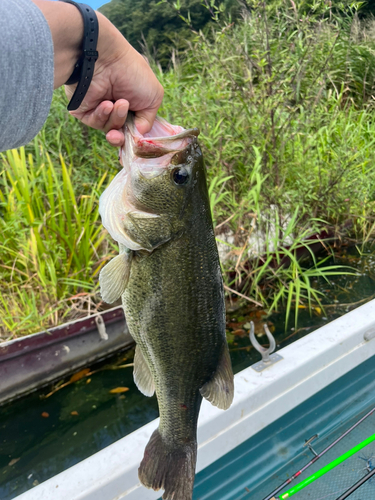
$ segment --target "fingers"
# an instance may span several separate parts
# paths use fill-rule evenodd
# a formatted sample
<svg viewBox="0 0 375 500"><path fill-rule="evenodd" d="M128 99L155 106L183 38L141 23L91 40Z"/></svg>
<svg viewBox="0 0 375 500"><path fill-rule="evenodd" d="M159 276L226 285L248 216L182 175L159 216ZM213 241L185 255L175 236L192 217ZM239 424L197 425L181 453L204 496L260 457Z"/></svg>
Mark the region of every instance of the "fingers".
<svg viewBox="0 0 375 500"><path fill-rule="evenodd" d="M119 147L123 146L124 142L124 134L122 131L118 130L110 130L106 135L107 140L111 145L115 147Z"/></svg>
<svg viewBox="0 0 375 500"><path fill-rule="evenodd" d="M100 103L97 107L92 110L86 111L80 107L75 111L71 111L70 114L80 120L85 124L91 127L96 129L103 130L108 121L110 116L113 111L114 107L114 103L110 101L106 100Z"/></svg>
<svg viewBox="0 0 375 500"><path fill-rule="evenodd" d="M161 85L159 83L159 91L157 96L155 100L155 105L146 109L140 110L135 112L135 124L138 130L142 135L150 131L155 119L159 108L162 102L164 91Z"/></svg>
<svg viewBox="0 0 375 500"><path fill-rule="evenodd" d="M101 14L97 12L100 28L97 48L101 56L96 63L94 75L89 89L80 107L71 114L90 127L104 131L107 135L108 142L117 147L124 143L124 136L122 131L129 108L135 112L135 124L140 133L144 134L150 131L163 98L164 91L150 67L141 56L126 40L110 21ZM66 86L66 92L69 98L74 90L74 86Z"/></svg>
<svg viewBox="0 0 375 500"><path fill-rule="evenodd" d="M114 147L121 147L124 143L124 134L121 129L123 128L128 113L129 107L129 103L124 99L119 99L115 104L112 112L106 124L103 129L107 132L106 137L107 141Z"/></svg>
<svg viewBox="0 0 375 500"><path fill-rule="evenodd" d="M115 103L114 108L103 130L107 131L106 137L107 141L114 147L121 147L124 143L124 134L121 130L125 122L129 107L129 103L125 100L121 99ZM139 132L143 135L151 130L153 124L158 110L159 104L157 108L150 108L146 110L135 112L135 124Z"/></svg>
<svg viewBox="0 0 375 500"><path fill-rule="evenodd" d="M153 124L156 116L157 110L155 110L155 113L150 113L149 110L147 112L143 111L135 112L135 124L139 132L143 135L151 130Z"/></svg>
<svg viewBox="0 0 375 500"><path fill-rule="evenodd" d="M124 99L118 99L114 104L113 109L106 123L103 128L104 132L108 132L111 130L117 130L121 129L124 125L128 113L129 107L129 102Z"/></svg>
<svg viewBox="0 0 375 500"><path fill-rule="evenodd" d="M124 99L119 99L114 103L107 100L102 102L93 109L85 112L79 108L75 111L70 112L71 115L81 120L85 124L93 128L105 131L106 132L113 129L121 129L124 125L129 107L128 101Z"/></svg>
<svg viewBox="0 0 375 500"><path fill-rule="evenodd" d="M119 99L114 103L110 101L103 101L92 111L86 112L86 113L79 110L71 112L72 115L81 120L85 124L93 128L107 132L106 137L107 141L114 147L121 147L124 143L124 134L121 129L123 128L127 115L129 107L129 103L124 99Z"/></svg>

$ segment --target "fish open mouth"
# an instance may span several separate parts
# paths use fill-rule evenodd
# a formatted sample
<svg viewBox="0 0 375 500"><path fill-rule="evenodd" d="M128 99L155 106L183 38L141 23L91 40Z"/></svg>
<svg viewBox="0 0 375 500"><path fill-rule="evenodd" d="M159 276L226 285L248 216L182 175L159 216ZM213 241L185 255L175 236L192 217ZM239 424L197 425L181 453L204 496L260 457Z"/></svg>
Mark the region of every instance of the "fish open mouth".
<svg viewBox="0 0 375 500"><path fill-rule="evenodd" d="M142 213L144 217L157 218L158 214L143 212L131 190L126 188L132 177L132 173L138 172L146 179L151 179L160 175L169 168L175 155L182 152L195 141L200 131L196 128L187 130L182 127L169 124L164 119L157 117L151 130L143 136L139 133L134 123L134 117L130 112L124 127L125 143L120 152L120 162L124 168L116 176L101 196L99 203L99 210L103 225L117 242L133 250L138 250L143 247L129 237L124 227L124 221L129 213ZM139 208L134 208L137 202Z"/></svg>
<svg viewBox="0 0 375 500"><path fill-rule="evenodd" d="M160 157L171 152L181 151L199 135L199 129L196 128L187 130L180 126L170 124L164 119L157 117L151 130L142 136L135 127L133 118L131 116L125 126L125 136L127 128L133 140L133 151L135 156L142 158L153 158Z"/></svg>
<svg viewBox="0 0 375 500"><path fill-rule="evenodd" d="M175 154L184 150L194 141L199 134L199 128L189 129L185 129L180 126L170 124L162 118L156 117L152 128L148 133L141 135L136 128L133 115L129 114L124 130L125 134L125 144L120 153L120 161L123 166L128 172L137 167L142 175L147 178L152 178L161 174L163 169L167 168Z"/></svg>

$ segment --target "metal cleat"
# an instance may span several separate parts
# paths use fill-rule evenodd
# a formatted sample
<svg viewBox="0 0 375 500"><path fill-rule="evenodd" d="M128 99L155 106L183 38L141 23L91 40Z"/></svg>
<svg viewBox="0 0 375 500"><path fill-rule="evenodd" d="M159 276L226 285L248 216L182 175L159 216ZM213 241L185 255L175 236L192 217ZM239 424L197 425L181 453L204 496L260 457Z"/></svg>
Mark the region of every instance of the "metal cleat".
<svg viewBox="0 0 375 500"><path fill-rule="evenodd" d="M250 335L250 341L253 346L262 356L262 360L256 363L251 366L255 371L260 372L272 365L283 359L279 354L273 352L276 346L276 342L267 325L265 324L263 325L266 336L267 335L270 345L267 349L260 345L255 336L254 328L254 324L255 323L251 322Z"/></svg>

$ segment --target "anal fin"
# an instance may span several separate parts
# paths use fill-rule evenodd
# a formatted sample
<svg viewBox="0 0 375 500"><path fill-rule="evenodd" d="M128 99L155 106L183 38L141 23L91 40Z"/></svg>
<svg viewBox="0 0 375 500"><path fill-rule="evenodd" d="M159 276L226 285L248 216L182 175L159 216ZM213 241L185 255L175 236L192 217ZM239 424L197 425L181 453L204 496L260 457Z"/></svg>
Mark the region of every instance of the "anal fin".
<svg viewBox="0 0 375 500"><path fill-rule="evenodd" d="M155 386L151 372L143 355L141 351L139 346L136 346L134 358L134 370L133 375L134 381L141 393L142 393L146 396L150 397L154 394L155 390Z"/></svg>
<svg viewBox="0 0 375 500"><path fill-rule="evenodd" d="M100 288L102 299L109 304L115 302L124 293L129 279L133 252L128 250L122 253L121 253L110 261L101 271L99 275Z"/></svg>
<svg viewBox="0 0 375 500"><path fill-rule="evenodd" d="M233 374L229 352L227 344L224 344L217 368L211 379L201 387L200 391L201 395L213 405L221 409L228 409L233 401L234 391L234 383Z"/></svg>

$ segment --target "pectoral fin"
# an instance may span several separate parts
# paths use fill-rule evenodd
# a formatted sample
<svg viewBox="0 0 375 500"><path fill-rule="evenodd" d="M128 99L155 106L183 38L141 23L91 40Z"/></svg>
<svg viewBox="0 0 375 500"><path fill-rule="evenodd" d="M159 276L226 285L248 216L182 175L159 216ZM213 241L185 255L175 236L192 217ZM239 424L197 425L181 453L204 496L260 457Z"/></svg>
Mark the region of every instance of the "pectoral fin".
<svg viewBox="0 0 375 500"><path fill-rule="evenodd" d="M225 344L222 351L217 368L211 379L201 387L200 391L201 395L213 405L221 409L228 409L232 402L234 394L234 383L231 362L228 348L226 344Z"/></svg>
<svg viewBox="0 0 375 500"><path fill-rule="evenodd" d="M172 230L169 216L163 215L157 215L134 210L128 212L125 219L123 221L123 226L124 230L130 239L131 239L141 248L151 252L156 248L171 239L172 234Z"/></svg>
<svg viewBox="0 0 375 500"><path fill-rule="evenodd" d="M113 303L123 294L127 285L129 279L133 252L131 251L125 251L127 252L121 253L110 261L101 271L99 275L99 278L101 294L103 300L108 303Z"/></svg>
<svg viewBox="0 0 375 500"><path fill-rule="evenodd" d="M144 395L149 397L153 395L155 391L155 387L153 379L151 372L143 355L139 347L140 346L136 346L134 360L134 370L133 375L134 381L138 388Z"/></svg>

